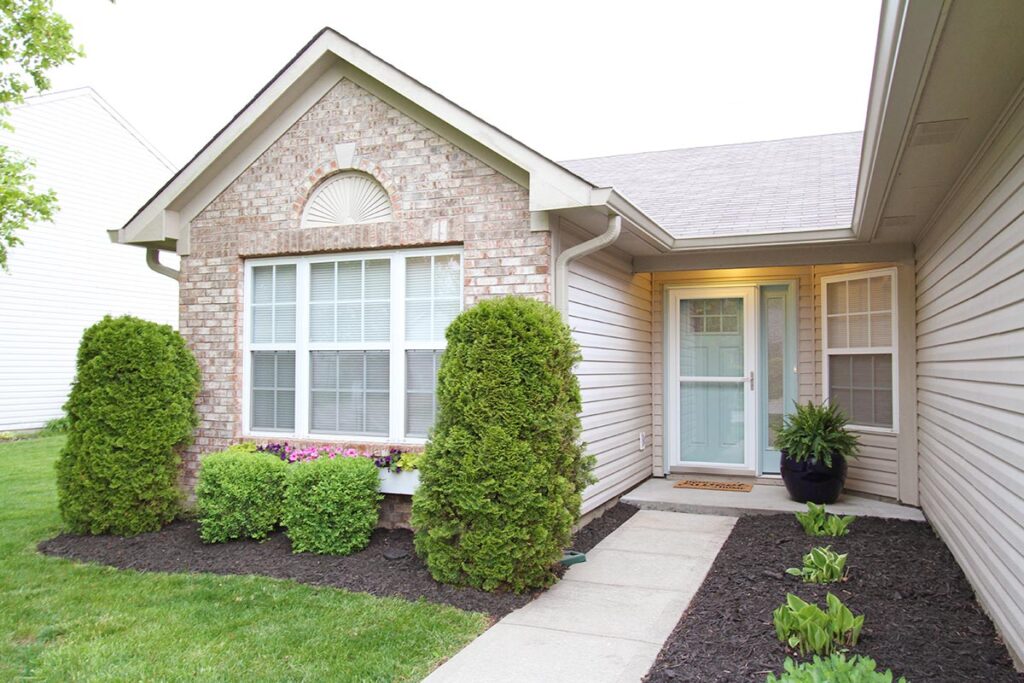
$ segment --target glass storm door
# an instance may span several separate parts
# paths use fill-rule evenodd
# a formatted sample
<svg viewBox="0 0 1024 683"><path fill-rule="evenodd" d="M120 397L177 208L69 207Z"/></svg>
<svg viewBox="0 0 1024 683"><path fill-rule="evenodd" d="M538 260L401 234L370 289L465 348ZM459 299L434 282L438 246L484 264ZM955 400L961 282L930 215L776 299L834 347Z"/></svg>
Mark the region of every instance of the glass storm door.
<svg viewBox="0 0 1024 683"><path fill-rule="evenodd" d="M711 469L736 470L753 470L756 447L754 374L756 365L757 331L756 321L757 291L755 287L723 287L719 288L677 290L673 296L673 325L676 336L675 372L677 381L675 414L678 418L678 430L674 437L677 447L676 464Z"/></svg>

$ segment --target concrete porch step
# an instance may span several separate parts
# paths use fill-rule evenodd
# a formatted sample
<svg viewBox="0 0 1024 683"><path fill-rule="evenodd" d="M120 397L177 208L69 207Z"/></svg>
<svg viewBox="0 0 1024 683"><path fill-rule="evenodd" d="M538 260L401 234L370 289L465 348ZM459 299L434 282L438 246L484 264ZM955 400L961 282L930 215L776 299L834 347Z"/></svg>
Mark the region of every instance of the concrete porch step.
<svg viewBox="0 0 1024 683"><path fill-rule="evenodd" d="M748 514L773 514L806 510L806 506L789 499L785 487L771 484L754 484L751 492L716 491L674 488L675 479L651 478L625 495L620 501L643 509L701 514L733 516ZM842 515L851 515L920 521L925 521L924 516L918 508L873 499L846 493L836 504L828 506L829 511ZM694 475L693 479L713 479Z"/></svg>

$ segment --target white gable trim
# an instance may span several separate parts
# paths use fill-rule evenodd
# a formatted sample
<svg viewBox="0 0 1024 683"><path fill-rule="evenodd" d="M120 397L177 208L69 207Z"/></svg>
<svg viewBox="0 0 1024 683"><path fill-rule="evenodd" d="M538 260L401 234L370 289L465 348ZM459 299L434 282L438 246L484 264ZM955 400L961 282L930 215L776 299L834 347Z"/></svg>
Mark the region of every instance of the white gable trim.
<svg viewBox="0 0 1024 683"><path fill-rule="evenodd" d="M596 205L595 190L599 189L480 119L334 31L325 28L272 81L122 228L111 232L111 238L120 243L176 248L182 254L189 253L188 223L341 79L347 78L457 144L517 182L530 188L530 210L537 211Z"/></svg>

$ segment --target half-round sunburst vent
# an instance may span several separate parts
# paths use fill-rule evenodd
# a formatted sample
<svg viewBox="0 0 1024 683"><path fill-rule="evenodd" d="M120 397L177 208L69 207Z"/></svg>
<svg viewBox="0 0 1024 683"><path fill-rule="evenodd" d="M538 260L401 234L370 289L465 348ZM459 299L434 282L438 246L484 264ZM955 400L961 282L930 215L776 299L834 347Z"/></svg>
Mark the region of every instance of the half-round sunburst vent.
<svg viewBox="0 0 1024 683"><path fill-rule="evenodd" d="M323 182L312 194L306 204L301 221L302 227L319 227L387 221L391 219L391 203L387 192L377 181L362 173L339 173Z"/></svg>

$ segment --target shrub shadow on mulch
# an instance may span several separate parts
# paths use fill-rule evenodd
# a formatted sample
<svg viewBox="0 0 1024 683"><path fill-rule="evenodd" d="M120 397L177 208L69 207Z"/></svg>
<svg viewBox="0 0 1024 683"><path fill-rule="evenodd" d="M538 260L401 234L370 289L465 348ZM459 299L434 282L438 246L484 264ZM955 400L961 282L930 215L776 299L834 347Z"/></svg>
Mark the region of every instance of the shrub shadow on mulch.
<svg viewBox="0 0 1024 683"><path fill-rule="evenodd" d="M1024 681L1024 675L1016 673L1006 649L998 639L990 619L980 610L971 588L948 549L926 523L858 517L847 537L813 539L805 535L792 515L741 517L694 598L644 680L651 683L690 681L764 682L768 671L780 672L787 653L773 631L772 611L784 602L788 591L824 607L826 593L832 591L856 614L866 615L861 640L851 652L873 657L882 669L890 668L913 683L983 681L987 683ZM831 545L836 552L848 553L849 581L828 585L803 584L799 578L783 574L787 568L800 566L802 555L817 545Z"/></svg>
<svg viewBox="0 0 1024 683"><path fill-rule="evenodd" d="M206 573L237 575L258 575L385 596L447 604L465 610L482 612L498 618L527 603L542 591L519 594L500 592L491 593L471 588L461 588L438 583L431 576L425 565L414 553L412 533L406 530L375 530L368 548L348 556L328 556L291 552L290 540L281 531L262 542L244 540L218 544L201 543L196 522L177 521L156 532L127 537L105 535L87 536L63 534L39 544L37 549L44 554L138 571ZM572 548L586 552L635 513L637 508L620 503L578 531Z"/></svg>

